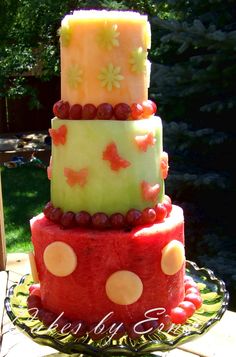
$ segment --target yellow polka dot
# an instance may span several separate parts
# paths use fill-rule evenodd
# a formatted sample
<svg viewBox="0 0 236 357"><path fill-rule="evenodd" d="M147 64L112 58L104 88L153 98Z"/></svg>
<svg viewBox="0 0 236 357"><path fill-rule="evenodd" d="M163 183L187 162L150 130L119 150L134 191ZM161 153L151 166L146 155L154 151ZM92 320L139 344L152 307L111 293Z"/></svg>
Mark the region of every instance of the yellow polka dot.
<svg viewBox="0 0 236 357"><path fill-rule="evenodd" d="M141 280L138 275L130 271L122 270L114 273L109 277L106 283L106 293L109 299L113 302L120 305L127 305L135 303L139 299L142 294L143 290L143 285Z"/></svg>
<svg viewBox="0 0 236 357"><path fill-rule="evenodd" d="M45 265L48 271L54 275L60 277L64 277L70 275L76 269L77 263L77 257L74 251L71 247L71 246L63 242L57 241L56 241L47 246L44 252L43 258L44 260Z"/></svg>
<svg viewBox="0 0 236 357"><path fill-rule="evenodd" d="M184 247L182 243L176 240L173 240L165 246L162 251L161 267L164 274L169 275L173 275L177 273L181 268L185 260L185 252Z"/></svg>
<svg viewBox="0 0 236 357"><path fill-rule="evenodd" d="M32 278L33 276L33 280L35 283L39 283L39 279L36 265L34 253L32 252L31 252L28 254L30 263Z"/></svg>

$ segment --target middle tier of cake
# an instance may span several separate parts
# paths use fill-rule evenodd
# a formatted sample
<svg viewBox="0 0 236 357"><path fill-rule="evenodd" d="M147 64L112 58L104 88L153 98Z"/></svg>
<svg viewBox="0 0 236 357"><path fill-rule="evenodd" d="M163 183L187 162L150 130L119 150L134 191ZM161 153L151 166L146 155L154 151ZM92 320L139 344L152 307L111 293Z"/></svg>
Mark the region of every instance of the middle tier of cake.
<svg viewBox="0 0 236 357"><path fill-rule="evenodd" d="M162 202L164 194L164 180L167 176L168 164L168 155L163 151L162 138L162 123L160 117L153 117L148 119L123 121L111 120L64 120L56 118L52 119L52 128L50 132L52 139L52 155L51 166L49 171L51 180L51 200L54 207L58 207L65 211L78 212L82 210L92 214L99 212L103 212L107 214L120 213L124 214L131 209L142 210L147 207L154 207L158 202Z"/></svg>

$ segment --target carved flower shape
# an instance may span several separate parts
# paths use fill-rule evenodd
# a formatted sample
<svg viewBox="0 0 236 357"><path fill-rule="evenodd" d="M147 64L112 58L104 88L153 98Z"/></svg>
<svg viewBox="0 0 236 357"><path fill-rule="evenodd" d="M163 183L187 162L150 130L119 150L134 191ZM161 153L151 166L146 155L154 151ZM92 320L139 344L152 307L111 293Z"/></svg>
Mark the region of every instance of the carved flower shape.
<svg viewBox="0 0 236 357"><path fill-rule="evenodd" d="M117 30L118 26L115 24L104 24L103 28L100 29L97 36L97 40L99 45L103 48L107 50L111 50L113 47L117 47L119 46L119 42L118 38L120 34Z"/></svg>
<svg viewBox="0 0 236 357"><path fill-rule="evenodd" d="M71 31L69 26L68 25L64 25L59 28L58 33L60 37L61 45L64 47L68 47L70 43L71 37Z"/></svg>
<svg viewBox="0 0 236 357"><path fill-rule="evenodd" d="M70 88L75 89L79 86L82 81L83 70L82 72L82 70L78 65L74 64L70 66L67 71L67 80L70 87Z"/></svg>
<svg viewBox="0 0 236 357"><path fill-rule="evenodd" d="M120 81L124 79L124 76L119 72L121 72L121 68L118 66L114 66L114 65L110 63L105 67L102 68L99 74L98 78L101 82L102 87L104 87L109 91L110 91L114 88L112 87L120 88Z"/></svg>
<svg viewBox="0 0 236 357"><path fill-rule="evenodd" d="M137 73L142 73L145 71L146 67L146 62L147 56L146 52L142 47L138 47L131 52L131 56L129 62L131 65L131 71Z"/></svg>

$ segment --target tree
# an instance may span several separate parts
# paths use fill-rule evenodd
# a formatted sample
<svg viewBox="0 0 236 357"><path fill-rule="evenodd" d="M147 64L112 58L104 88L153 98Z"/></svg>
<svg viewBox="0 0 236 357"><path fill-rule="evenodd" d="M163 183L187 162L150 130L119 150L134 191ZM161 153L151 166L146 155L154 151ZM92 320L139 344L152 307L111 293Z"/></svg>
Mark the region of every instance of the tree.
<svg viewBox="0 0 236 357"><path fill-rule="evenodd" d="M168 17L152 17L153 49L150 55L152 62L152 73L150 95L159 102L159 110L164 120L164 142L170 155L170 174L167 184L167 190L177 202L184 207L186 219L186 240L188 257L206 266L214 269L227 283L232 295L236 295L235 285L236 275L234 276L236 256L234 238L234 212L235 192L234 185L235 173L232 160L232 154L235 150L235 130L234 119L236 115L236 94L235 90L236 70L236 26L235 21L236 11L235 2L231 0L205 1L170 0L159 2L167 5Z"/></svg>

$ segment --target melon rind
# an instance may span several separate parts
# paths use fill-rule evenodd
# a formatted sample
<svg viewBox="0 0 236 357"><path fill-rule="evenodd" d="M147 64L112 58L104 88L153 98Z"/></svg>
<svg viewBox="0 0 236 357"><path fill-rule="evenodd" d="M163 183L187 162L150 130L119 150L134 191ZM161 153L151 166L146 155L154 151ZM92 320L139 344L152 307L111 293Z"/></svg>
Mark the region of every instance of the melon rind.
<svg viewBox="0 0 236 357"><path fill-rule="evenodd" d="M54 206L59 207L64 211L71 211L76 212L84 210L92 214L96 212L104 212L107 214L118 212L125 214L128 210L133 208L141 210L147 207L152 207L156 202L143 201L141 186L141 182L145 181L152 185L159 183L161 188L158 198L158 202L162 201L164 192L164 182L161 176L160 167L160 161L162 150L162 125L160 117L152 117L154 118L133 121L97 120L79 120L75 121L71 120L64 120L56 118L52 119L52 128L57 129L62 125L67 125L67 136L65 144L56 146L52 144L52 156L51 199ZM111 142L115 142L120 157L132 163L129 167L120 169L119 171L112 170L109 161L103 159L103 153L107 146ZM82 187L78 185L71 187L67 182L64 172L65 167L73 170L78 171L84 168L88 168L88 175L87 184ZM135 136L140 135L146 135L149 131L153 132L156 141L154 146L149 146L146 152L140 151L135 142Z"/></svg>

